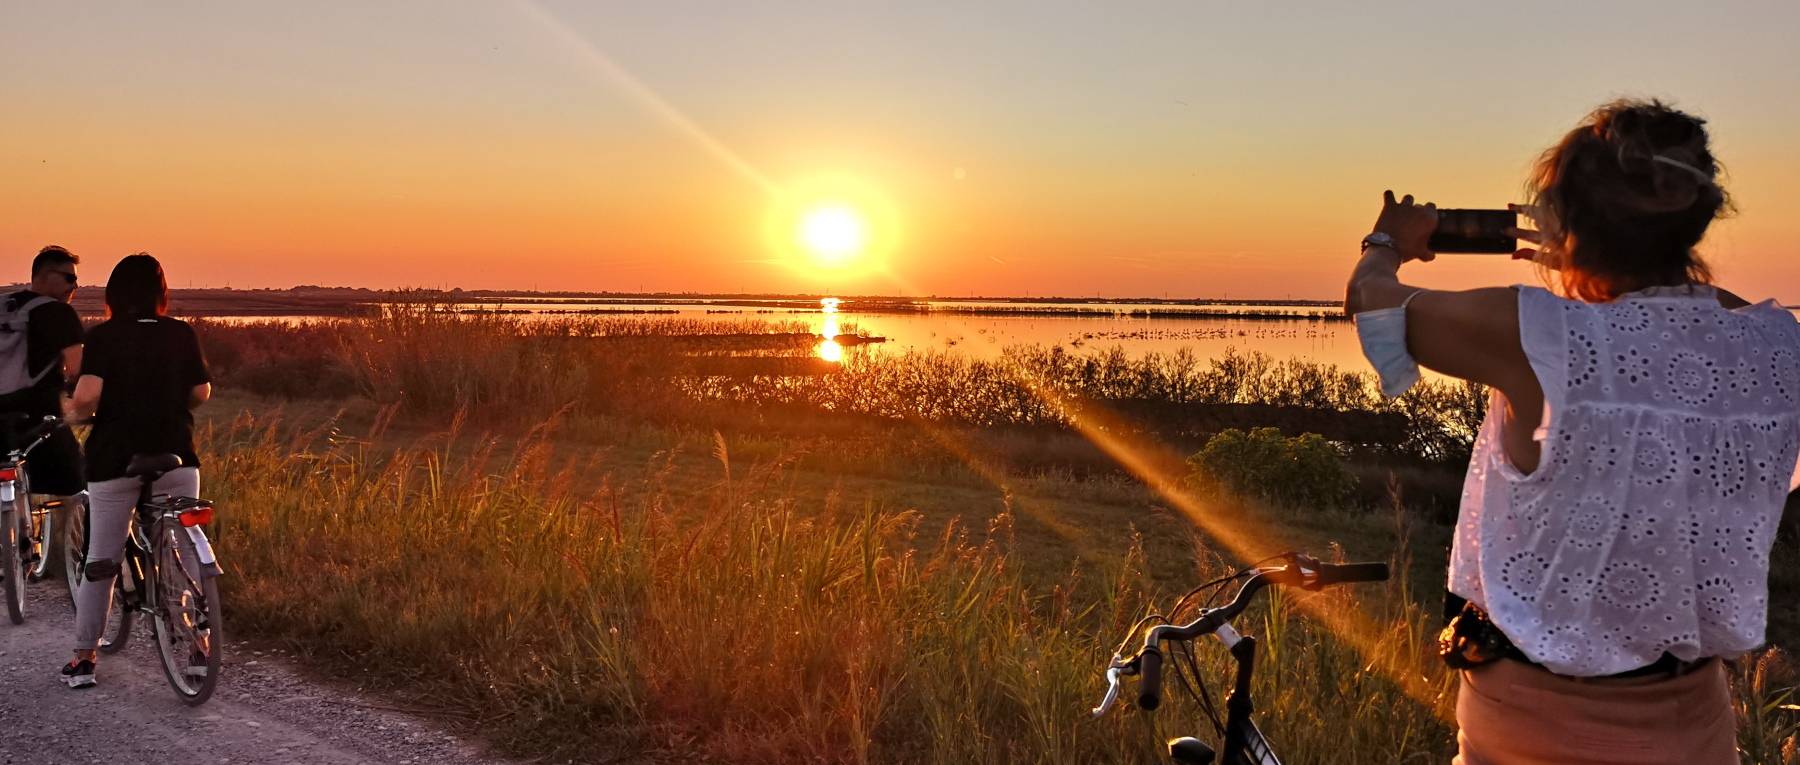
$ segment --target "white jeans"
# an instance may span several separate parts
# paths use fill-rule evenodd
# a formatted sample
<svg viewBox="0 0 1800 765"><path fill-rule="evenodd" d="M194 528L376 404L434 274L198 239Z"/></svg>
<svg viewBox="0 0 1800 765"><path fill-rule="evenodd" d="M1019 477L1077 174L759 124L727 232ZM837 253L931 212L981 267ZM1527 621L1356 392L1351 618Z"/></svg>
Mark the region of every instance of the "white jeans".
<svg viewBox="0 0 1800 765"><path fill-rule="evenodd" d="M83 578L76 599L76 650L92 650L97 648L111 606L117 567L101 580L91 579L92 567L96 562L122 560L126 536L142 487L142 480L128 477L90 483L86 551L90 575ZM199 475L197 468L185 467L168 472L154 483L152 494L198 497Z"/></svg>

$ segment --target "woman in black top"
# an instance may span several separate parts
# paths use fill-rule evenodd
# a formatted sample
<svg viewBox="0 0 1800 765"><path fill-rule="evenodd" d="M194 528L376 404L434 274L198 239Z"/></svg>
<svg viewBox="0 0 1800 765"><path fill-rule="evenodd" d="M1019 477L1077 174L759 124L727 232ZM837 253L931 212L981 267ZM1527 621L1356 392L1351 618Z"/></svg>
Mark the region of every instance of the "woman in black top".
<svg viewBox="0 0 1800 765"><path fill-rule="evenodd" d="M167 288L164 272L154 257L140 252L122 259L113 271L104 291L109 319L90 330L74 397L75 416L93 415L93 427L85 445L90 497L86 575L77 596L75 659L61 670L66 683L73 688L92 687L98 641L107 616L130 518L141 488L140 480L124 476L128 463L137 454L175 454L183 466L156 480L153 493L198 496L198 458L194 451L192 410L211 397L210 377L195 334L189 324L166 316ZM196 654L191 671L205 672L205 655Z"/></svg>

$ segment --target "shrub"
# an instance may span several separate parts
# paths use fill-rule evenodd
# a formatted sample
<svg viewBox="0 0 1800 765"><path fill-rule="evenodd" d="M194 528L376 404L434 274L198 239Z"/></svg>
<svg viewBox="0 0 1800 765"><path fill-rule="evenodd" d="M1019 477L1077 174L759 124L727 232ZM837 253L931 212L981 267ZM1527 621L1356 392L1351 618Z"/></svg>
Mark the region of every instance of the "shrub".
<svg viewBox="0 0 1800 765"><path fill-rule="evenodd" d="M1335 447L1318 434L1310 433L1285 438L1278 429L1265 427L1245 431L1234 428L1220 432L1188 460L1198 480L1239 494L1256 497L1287 506L1341 506L1350 496L1356 483Z"/></svg>

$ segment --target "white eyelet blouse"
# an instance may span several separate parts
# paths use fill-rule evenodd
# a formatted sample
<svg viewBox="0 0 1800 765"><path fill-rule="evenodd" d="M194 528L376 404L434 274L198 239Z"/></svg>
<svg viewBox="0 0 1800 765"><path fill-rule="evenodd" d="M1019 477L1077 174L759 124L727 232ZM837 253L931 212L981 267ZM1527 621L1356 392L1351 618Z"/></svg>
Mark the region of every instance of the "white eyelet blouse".
<svg viewBox="0 0 1800 765"><path fill-rule="evenodd" d="M1479 605L1525 655L1560 675L1600 677L1649 665L1666 652L1684 660L1741 654L1764 642L1770 550L1800 451L1800 327L1791 314L1771 301L1735 310L1722 308L1711 288L1659 288L1600 305L1567 300L1535 287L1518 288L1522 345L1546 395L1539 467L1527 476L1514 467L1500 445L1500 406L1491 406L1478 435L1463 491L1449 574L1451 591Z"/></svg>

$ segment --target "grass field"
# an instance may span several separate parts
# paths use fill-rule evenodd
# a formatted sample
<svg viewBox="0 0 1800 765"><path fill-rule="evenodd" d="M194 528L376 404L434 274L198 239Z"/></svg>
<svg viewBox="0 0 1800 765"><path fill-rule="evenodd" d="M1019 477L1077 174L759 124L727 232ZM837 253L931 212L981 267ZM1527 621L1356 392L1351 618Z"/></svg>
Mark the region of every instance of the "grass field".
<svg viewBox="0 0 1800 765"><path fill-rule="evenodd" d="M528 332L500 318L407 315L310 327L202 327L225 391L203 423L207 492L225 505L216 533L235 569L227 593L234 630L300 650L322 670L377 686L471 726L510 752L581 761L858 762L1146 762L1163 736L1202 732L1208 723L1177 699L1152 716L1126 709L1093 721L1105 659L1133 620L1204 579L1259 556L1300 548L1328 557L1392 560L1406 574L1383 586L1272 598L1239 624L1263 640L1258 713L1288 762L1444 762L1452 750L1452 680L1430 655L1449 533L1434 488L1455 480L1456 390L1412 404L1400 442L1345 451L1360 488L1333 506L1296 508L1199 488L1184 479L1191 441L1102 417L1105 402L1151 399L1146 390L1197 391L1171 404L1309 402L1322 411L1356 403L1350 378L1313 370L1220 373L1203 365L1159 377L1119 359L1094 369L1069 360L1038 420L988 424L953 406L938 415L833 409L851 394L781 399L745 391L910 384L923 401L948 401L976 380L1007 402L1031 356L1010 372L932 357L789 384L754 379L728 396L680 380L681 359L630 338L688 330L655 319L588 319ZM1745 748L1754 762L1777 762L1794 744L1793 671L1773 652L1738 668ZM1796 558L1790 539L1776 556L1774 638L1793 635ZM1215 691L1229 678L1216 645L1196 651ZM607 356L552 338L607 338ZM1109 393L1095 382L1133 378L1137 387ZM1401 503L1386 501L1389 473L1400 476Z"/></svg>

